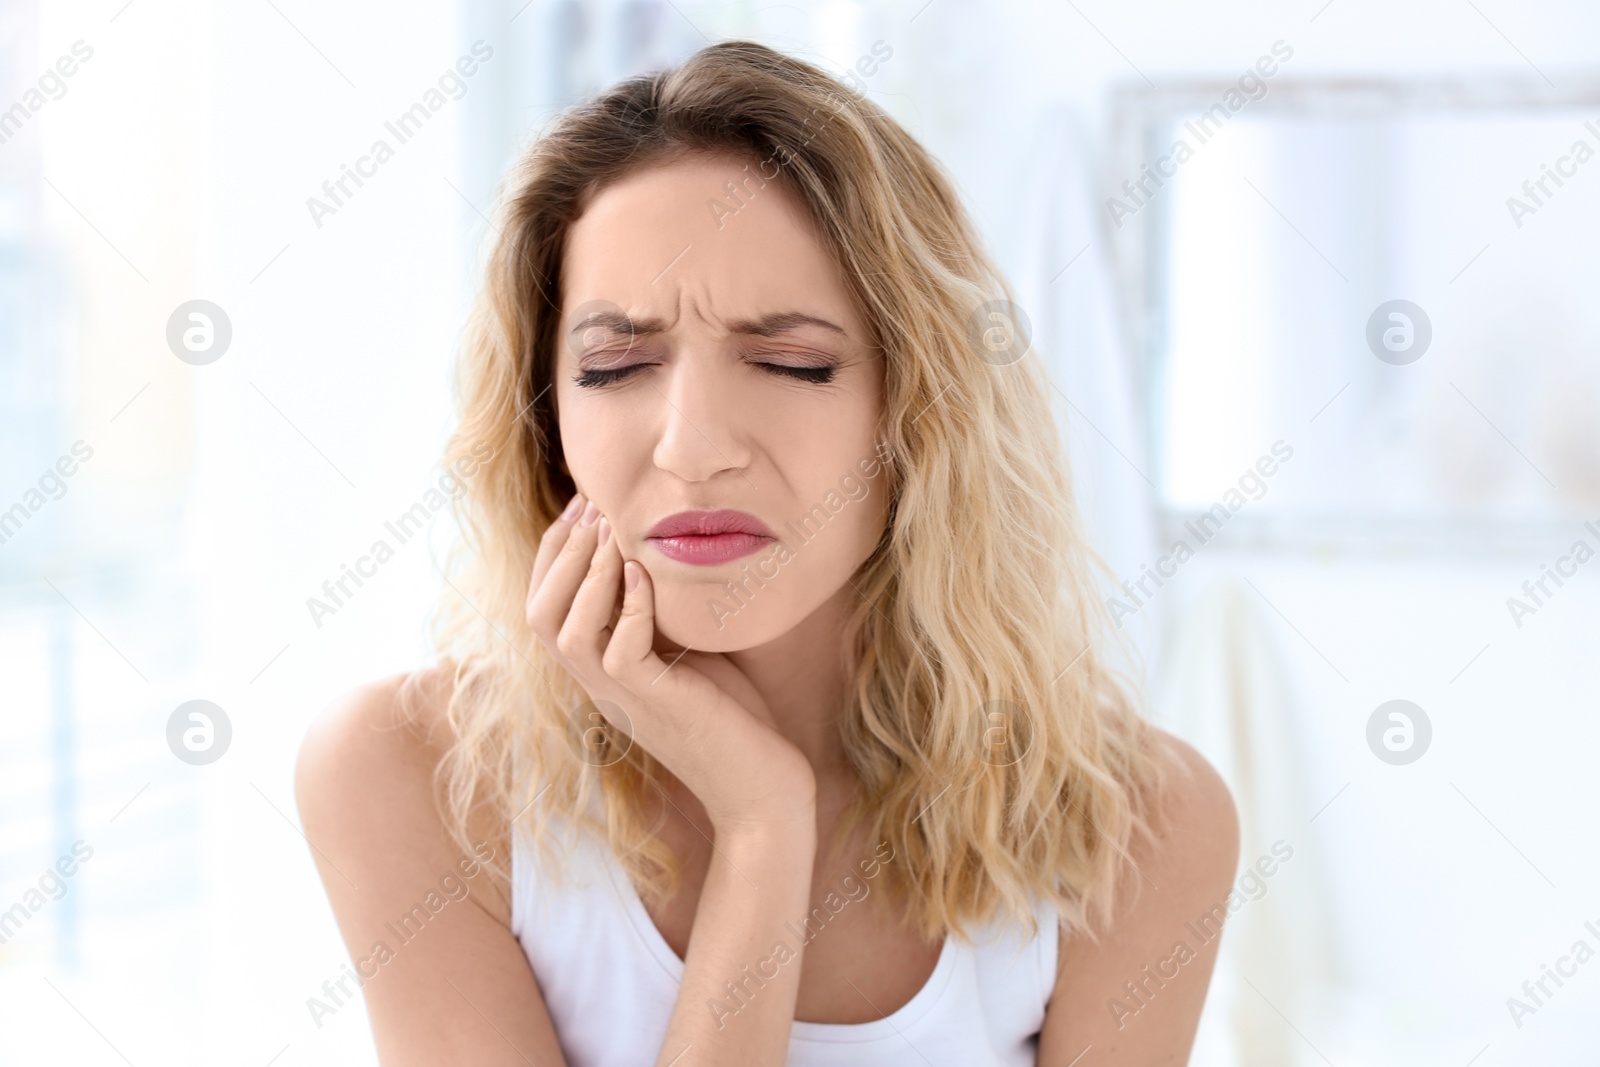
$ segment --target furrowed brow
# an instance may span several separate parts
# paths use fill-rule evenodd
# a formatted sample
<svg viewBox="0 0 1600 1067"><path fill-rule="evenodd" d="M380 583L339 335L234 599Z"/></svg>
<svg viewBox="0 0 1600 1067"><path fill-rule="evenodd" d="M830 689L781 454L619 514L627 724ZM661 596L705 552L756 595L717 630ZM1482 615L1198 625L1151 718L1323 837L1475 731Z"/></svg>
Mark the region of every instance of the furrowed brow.
<svg viewBox="0 0 1600 1067"><path fill-rule="evenodd" d="M771 337L807 325L817 326L845 336L846 331L841 327L827 320L801 312L773 313L754 320L742 320L731 323L731 332L767 337Z"/></svg>
<svg viewBox="0 0 1600 1067"><path fill-rule="evenodd" d="M738 320L730 324L730 331L737 334L771 337L805 326L816 326L844 336L846 332L842 327L828 320L802 312L785 312L770 314L754 320ZM617 334L636 337L664 333L667 327L661 319L634 319L621 312L596 310L574 324L568 334L577 334L593 328L601 328Z"/></svg>
<svg viewBox="0 0 1600 1067"><path fill-rule="evenodd" d="M602 328L614 333L631 336L643 336L663 333L667 327L661 319L645 319L635 320L623 313L598 310L591 313L575 324L569 332L569 336L594 328Z"/></svg>

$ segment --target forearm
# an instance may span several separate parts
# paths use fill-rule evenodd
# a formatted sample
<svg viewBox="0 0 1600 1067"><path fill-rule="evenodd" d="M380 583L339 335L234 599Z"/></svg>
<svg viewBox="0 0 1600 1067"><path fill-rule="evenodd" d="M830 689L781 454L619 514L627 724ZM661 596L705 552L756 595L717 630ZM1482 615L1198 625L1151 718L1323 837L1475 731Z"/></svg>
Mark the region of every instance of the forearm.
<svg viewBox="0 0 1600 1067"><path fill-rule="evenodd" d="M785 1062L801 972L803 945L786 924L797 923L807 913L816 847L814 818L782 830L716 835L714 852L698 904L679 995L657 1063L659 1067L779 1067Z"/></svg>

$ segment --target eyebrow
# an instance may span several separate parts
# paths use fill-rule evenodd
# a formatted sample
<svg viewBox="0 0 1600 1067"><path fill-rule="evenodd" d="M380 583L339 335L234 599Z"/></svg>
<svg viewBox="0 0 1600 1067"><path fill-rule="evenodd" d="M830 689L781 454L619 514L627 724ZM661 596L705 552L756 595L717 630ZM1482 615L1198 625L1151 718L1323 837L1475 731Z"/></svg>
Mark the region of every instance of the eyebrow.
<svg viewBox="0 0 1600 1067"><path fill-rule="evenodd" d="M807 325L817 326L845 336L846 332L842 327L828 320L802 312L792 311L771 314L752 320L737 320L731 324L731 333L770 337ZM660 319L634 319L620 312L596 311L587 316L569 331L569 335L598 326L607 328L616 333L633 336L653 335L665 332L666 324Z"/></svg>

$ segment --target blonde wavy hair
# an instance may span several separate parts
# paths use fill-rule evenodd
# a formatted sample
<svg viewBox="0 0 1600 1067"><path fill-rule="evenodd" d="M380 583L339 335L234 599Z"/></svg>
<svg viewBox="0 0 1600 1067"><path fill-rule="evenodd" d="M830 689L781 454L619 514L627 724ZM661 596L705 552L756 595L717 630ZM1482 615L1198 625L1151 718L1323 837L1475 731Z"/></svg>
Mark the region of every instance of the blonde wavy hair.
<svg viewBox="0 0 1600 1067"><path fill-rule="evenodd" d="M977 309L1012 292L988 258L941 166L883 110L817 68L751 41L706 46L676 68L627 80L552 120L504 180L495 242L458 361L459 419L445 461L474 471L454 504L462 532L433 634L442 665L454 679L447 713L455 738L436 775L451 834L468 849L467 819L484 806L551 856L550 815L603 836L643 893L664 900L682 876L672 852L643 824L643 804L666 770L607 725L600 758L581 758L571 721L588 697L532 634L523 611L539 539L576 490L564 466L552 395L564 241L595 194L631 171L695 152L728 153L768 164L808 208L872 330L885 363L884 441L890 512L882 542L850 581L862 595L844 635L857 667L842 727L844 747L862 786L837 839L858 828L894 849L886 883L909 923L928 939L990 921L998 910L1036 933L1033 901L1050 901L1068 930L1089 930L1110 918L1134 834L1151 834L1149 793L1162 779L1154 732L1138 715L1125 678L1107 666L1103 642L1115 636L1091 578L1101 565L1081 530L1042 368L1034 355L1003 366L984 358L970 324Z"/></svg>

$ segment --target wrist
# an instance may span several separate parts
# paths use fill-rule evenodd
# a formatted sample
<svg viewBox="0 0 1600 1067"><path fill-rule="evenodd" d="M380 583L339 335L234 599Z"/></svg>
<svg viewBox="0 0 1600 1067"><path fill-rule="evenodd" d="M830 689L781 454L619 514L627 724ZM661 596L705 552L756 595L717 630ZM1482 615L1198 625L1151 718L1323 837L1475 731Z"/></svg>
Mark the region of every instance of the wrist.
<svg viewBox="0 0 1600 1067"><path fill-rule="evenodd" d="M747 816L713 821L714 840L719 848L749 852L789 851L803 849L815 852L817 837L816 814L814 805L795 804L783 813L767 816Z"/></svg>

